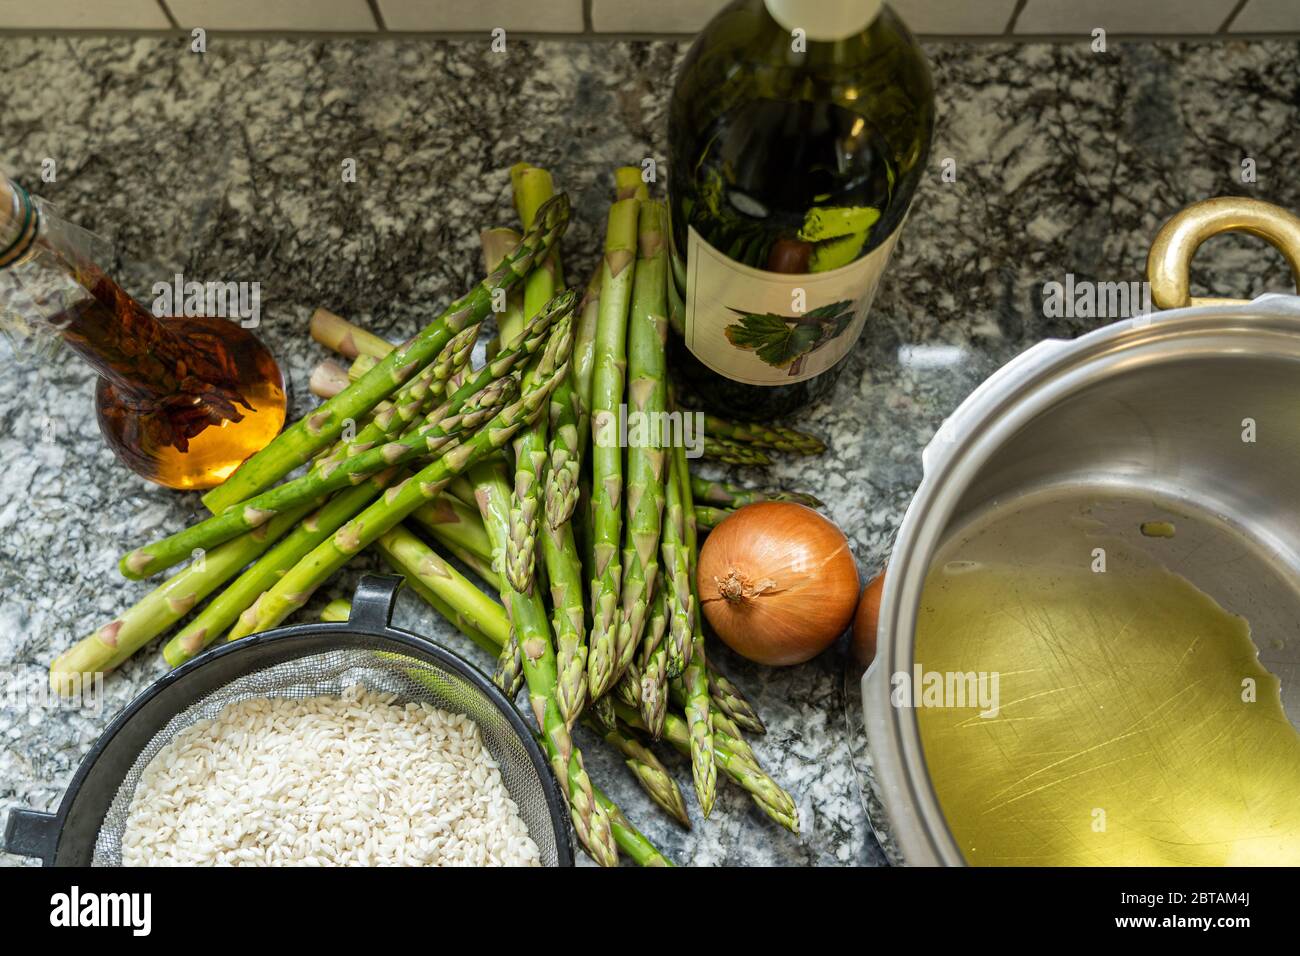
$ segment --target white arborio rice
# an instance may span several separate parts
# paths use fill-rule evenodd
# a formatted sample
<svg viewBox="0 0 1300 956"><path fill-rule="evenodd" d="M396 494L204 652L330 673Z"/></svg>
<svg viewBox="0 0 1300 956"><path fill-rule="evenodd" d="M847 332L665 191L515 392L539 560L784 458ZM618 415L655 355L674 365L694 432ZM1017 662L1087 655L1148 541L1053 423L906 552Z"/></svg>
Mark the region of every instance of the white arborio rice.
<svg viewBox="0 0 1300 956"><path fill-rule="evenodd" d="M392 697L353 687L340 697L260 698L227 705L215 719L200 721L182 732L149 763L134 794L123 839L123 865L283 865L538 866L539 854L473 721L444 712L424 703L395 704Z"/></svg>

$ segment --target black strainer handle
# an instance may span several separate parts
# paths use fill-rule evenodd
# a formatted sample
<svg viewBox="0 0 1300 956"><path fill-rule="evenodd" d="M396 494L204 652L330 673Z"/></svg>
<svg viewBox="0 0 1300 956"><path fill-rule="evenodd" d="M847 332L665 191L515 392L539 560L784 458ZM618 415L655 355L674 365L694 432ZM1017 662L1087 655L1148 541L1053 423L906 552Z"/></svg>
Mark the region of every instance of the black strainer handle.
<svg viewBox="0 0 1300 956"><path fill-rule="evenodd" d="M55 855L62 823L57 815L20 808L13 808L9 813L0 850L20 856L41 859L45 865L52 865Z"/></svg>
<svg viewBox="0 0 1300 956"><path fill-rule="evenodd" d="M404 583L404 578L394 575L366 574L361 579L353 595L348 624L357 631L382 635L389 629L398 591Z"/></svg>

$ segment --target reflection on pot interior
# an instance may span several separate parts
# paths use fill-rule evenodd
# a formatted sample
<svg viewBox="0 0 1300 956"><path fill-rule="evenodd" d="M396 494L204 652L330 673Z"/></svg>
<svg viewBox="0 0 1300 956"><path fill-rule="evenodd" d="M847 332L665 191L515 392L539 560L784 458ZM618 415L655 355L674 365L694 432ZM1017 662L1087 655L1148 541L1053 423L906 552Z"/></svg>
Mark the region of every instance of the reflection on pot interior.
<svg viewBox="0 0 1300 956"><path fill-rule="evenodd" d="M1019 548L996 523L952 540L931 566L919 609L916 660L927 672L1000 674L1001 706L995 717L981 716L976 700L963 707L920 707L915 711L931 776L952 833L968 862L979 865L1211 865L1300 863L1300 737L1282 708L1279 679L1261 666L1247 620L1229 613L1183 578L1164 568L1150 553L1103 534L1086 521L1048 523L1045 515L1034 544Z"/></svg>

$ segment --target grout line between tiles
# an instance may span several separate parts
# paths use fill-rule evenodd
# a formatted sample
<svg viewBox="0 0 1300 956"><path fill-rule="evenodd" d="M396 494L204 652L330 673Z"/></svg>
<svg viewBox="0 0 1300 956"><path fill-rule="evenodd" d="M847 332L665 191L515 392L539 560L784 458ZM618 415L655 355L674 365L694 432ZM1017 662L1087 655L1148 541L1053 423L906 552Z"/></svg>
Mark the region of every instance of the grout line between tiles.
<svg viewBox="0 0 1300 956"><path fill-rule="evenodd" d="M157 0L160 9L171 25L173 29L180 29L180 25L178 21L170 10L165 0Z"/></svg>
<svg viewBox="0 0 1300 956"><path fill-rule="evenodd" d="M1021 15L1028 3L1028 0L1018 0L1013 10L1009 20L1003 32L1004 35L1010 35L1014 34L1016 25Z"/></svg>
<svg viewBox="0 0 1300 956"><path fill-rule="evenodd" d="M1238 17L1249 1L1250 0L1238 0L1235 6L1229 13L1223 24L1219 27L1219 33L1227 33L1233 23Z"/></svg>

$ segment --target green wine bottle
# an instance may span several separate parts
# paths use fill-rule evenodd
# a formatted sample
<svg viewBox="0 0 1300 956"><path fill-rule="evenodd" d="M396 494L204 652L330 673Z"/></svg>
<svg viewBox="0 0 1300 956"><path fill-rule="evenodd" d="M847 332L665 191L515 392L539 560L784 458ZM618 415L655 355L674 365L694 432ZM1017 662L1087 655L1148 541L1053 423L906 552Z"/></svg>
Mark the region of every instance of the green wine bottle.
<svg viewBox="0 0 1300 956"><path fill-rule="evenodd" d="M707 25L690 50L676 80L669 116L669 185L676 293L682 301L672 324L675 372L709 405L729 415L759 419L783 414L825 395L863 329L871 302L904 222L927 157L934 123L933 88L924 54L899 18L878 0L734 0Z"/></svg>

